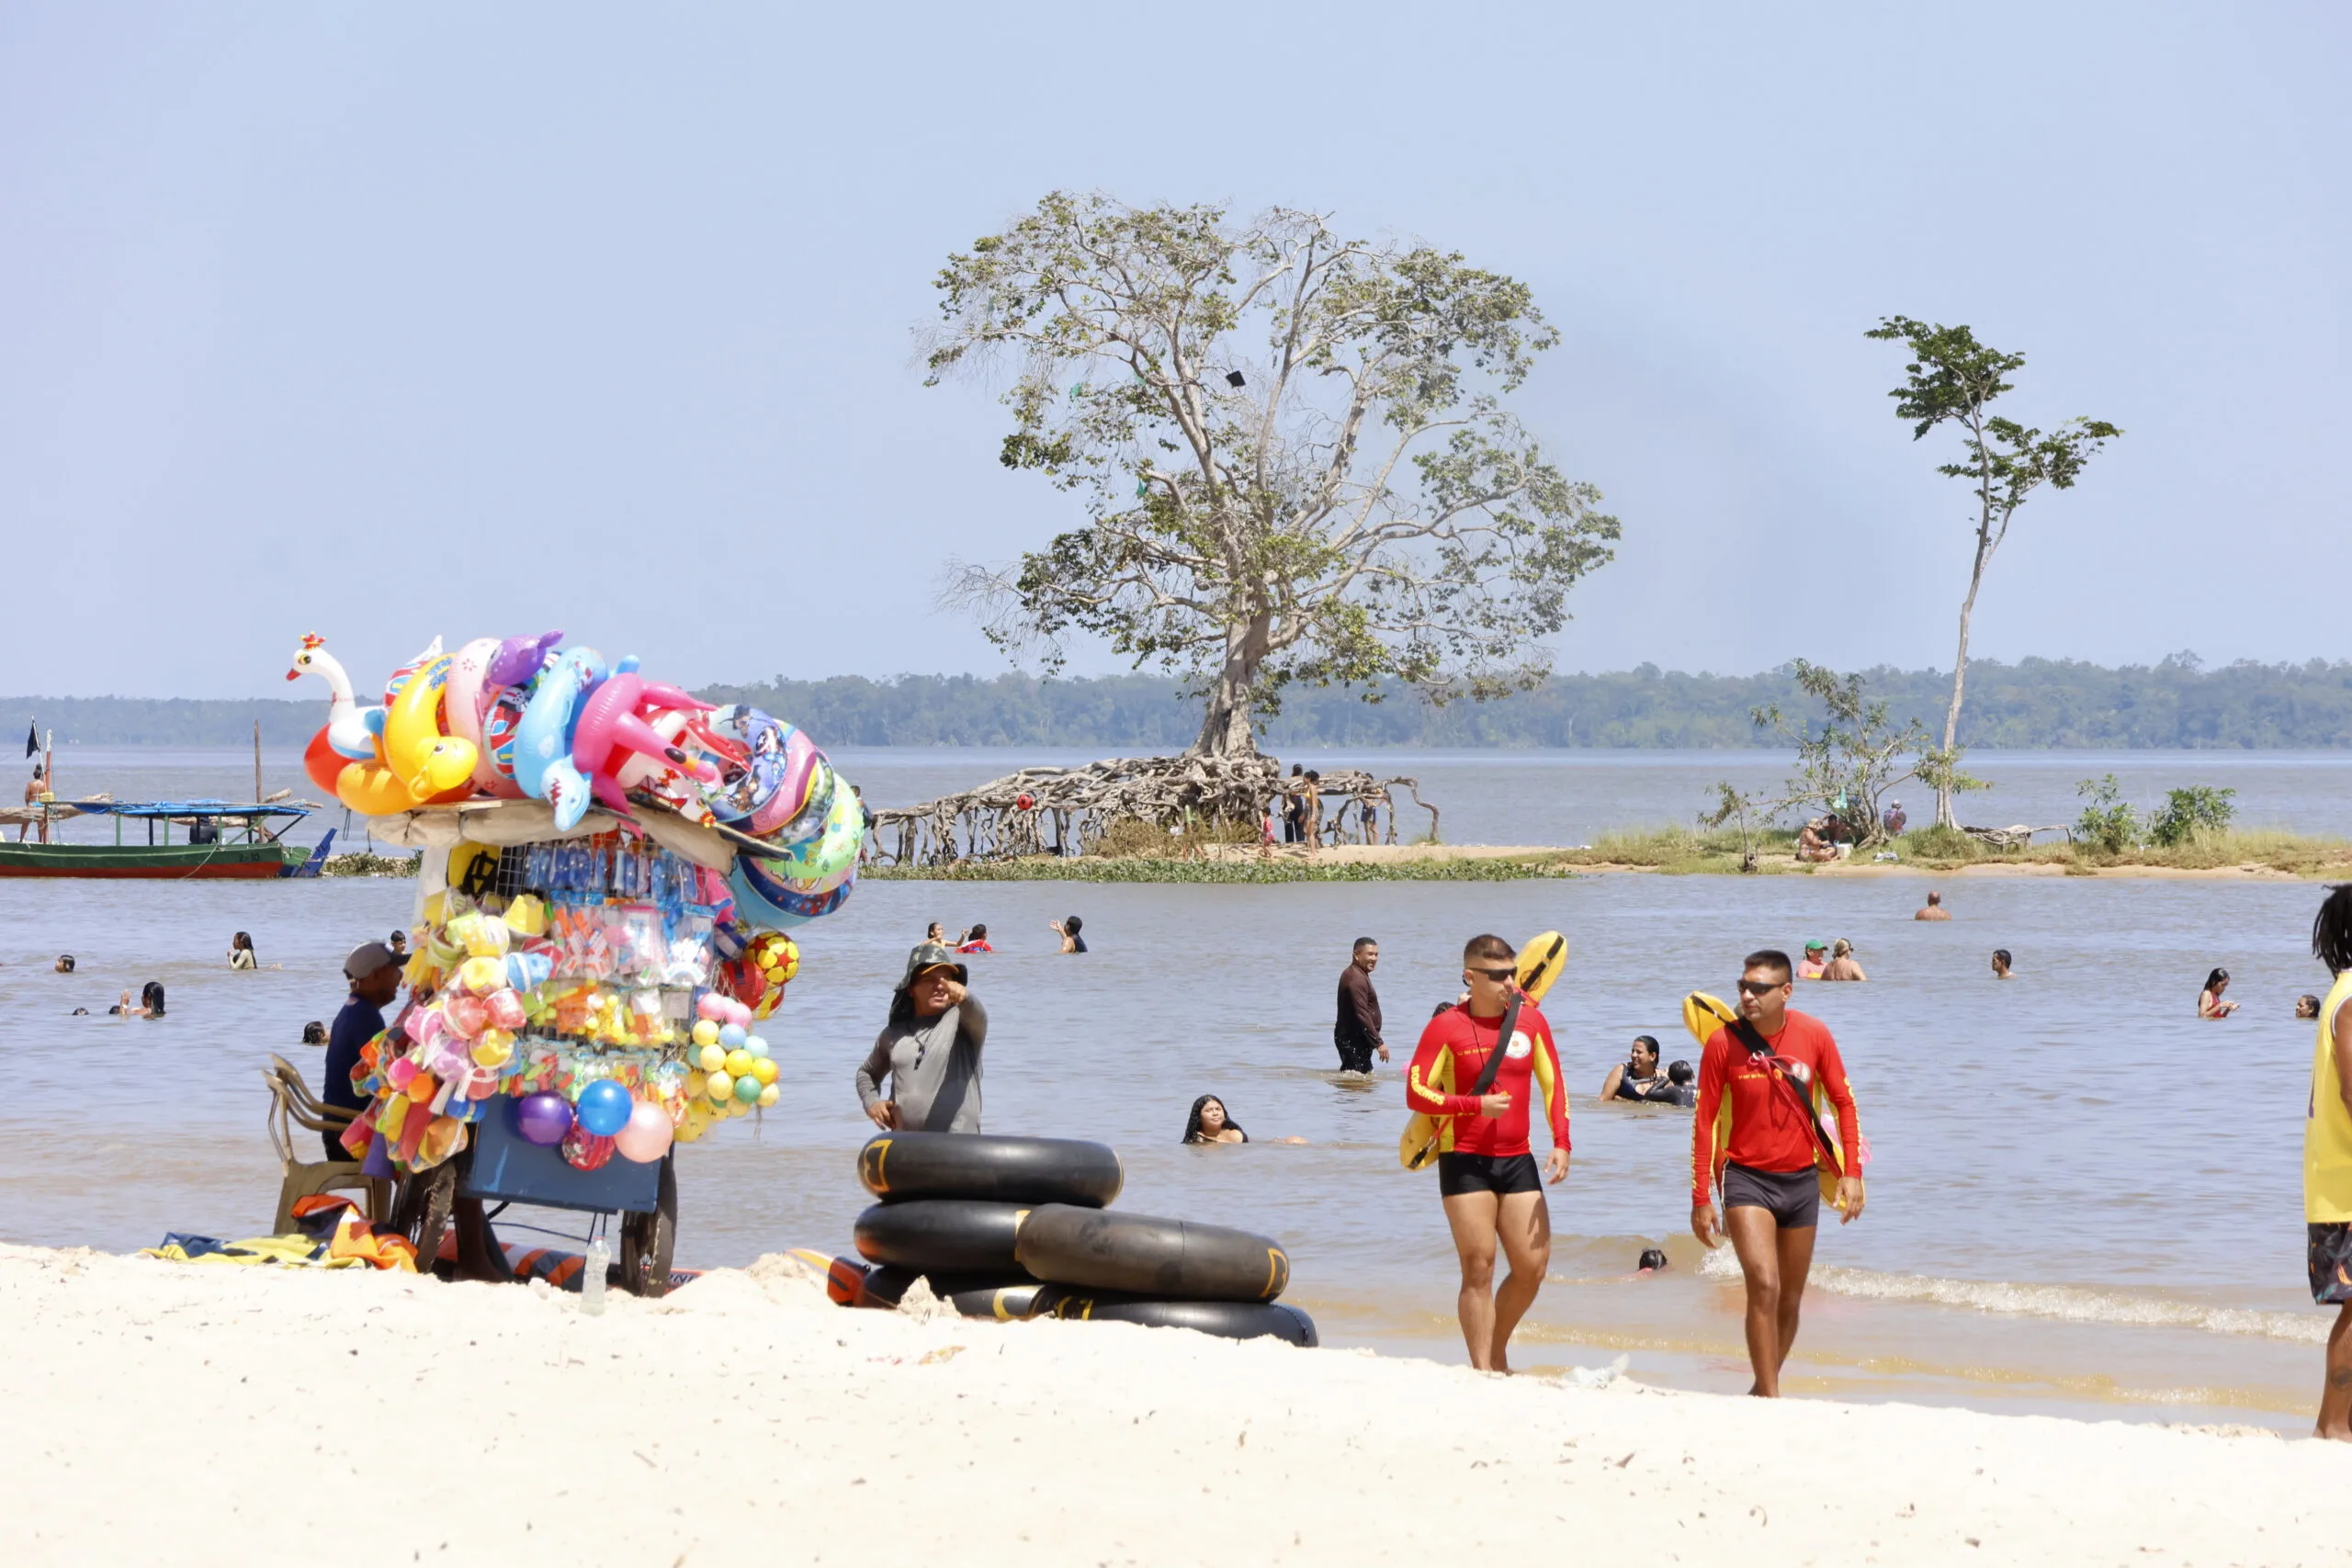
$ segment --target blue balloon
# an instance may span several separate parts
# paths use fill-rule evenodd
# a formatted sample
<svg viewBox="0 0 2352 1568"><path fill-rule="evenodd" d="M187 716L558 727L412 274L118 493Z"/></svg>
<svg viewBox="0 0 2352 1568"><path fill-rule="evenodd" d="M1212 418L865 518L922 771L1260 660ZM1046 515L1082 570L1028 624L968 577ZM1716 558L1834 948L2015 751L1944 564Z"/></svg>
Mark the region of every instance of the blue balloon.
<svg viewBox="0 0 2352 1568"><path fill-rule="evenodd" d="M579 1125L592 1135L605 1137L616 1135L628 1122L632 1110L631 1096L623 1086L612 1079L599 1079L581 1090L576 1108Z"/></svg>
<svg viewBox="0 0 2352 1568"><path fill-rule="evenodd" d="M721 1026L718 1034L718 1043L730 1050L743 1045L746 1039L746 1032L741 1025L730 1023Z"/></svg>

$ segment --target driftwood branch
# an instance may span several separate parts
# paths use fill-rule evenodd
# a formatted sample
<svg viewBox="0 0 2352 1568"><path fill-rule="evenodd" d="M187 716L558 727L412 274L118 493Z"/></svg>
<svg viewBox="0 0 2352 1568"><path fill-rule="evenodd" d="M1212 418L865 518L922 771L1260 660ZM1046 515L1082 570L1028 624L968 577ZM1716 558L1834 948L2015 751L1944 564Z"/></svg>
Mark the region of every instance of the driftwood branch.
<svg viewBox="0 0 2352 1568"><path fill-rule="evenodd" d="M1169 830L1171 852L1186 852L1193 840L1227 840L1237 828L1254 835L1271 814L1279 815L1284 793L1303 781L1284 775L1274 758L1252 754L1105 760L1076 768L1036 766L914 807L886 808L874 813L875 852L885 862L903 865L1098 852L1114 823L1134 820ZM1399 784L1430 815L1432 841L1437 834L1438 809L1419 798L1416 779L1378 779L1361 770L1329 770L1317 782L1324 842L1397 841L1391 786Z"/></svg>

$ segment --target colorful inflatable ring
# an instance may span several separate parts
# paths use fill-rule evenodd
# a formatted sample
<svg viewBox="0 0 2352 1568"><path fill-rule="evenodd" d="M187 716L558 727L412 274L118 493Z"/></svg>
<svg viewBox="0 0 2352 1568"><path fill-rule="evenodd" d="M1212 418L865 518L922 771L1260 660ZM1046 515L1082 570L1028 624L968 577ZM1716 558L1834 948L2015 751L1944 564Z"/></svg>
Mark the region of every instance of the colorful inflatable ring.
<svg viewBox="0 0 2352 1568"><path fill-rule="evenodd" d="M784 761L782 781L771 799L754 815L747 830L756 837L768 837L804 811L809 802L819 772L826 766L824 756L806 734L787 723L782 724Z"/></svg>
<svg viewBox="0 0 2352 1568"><path fill-rule="evenodd" d="M474 775L477 785L494 797L524 798L524 793L514 777L514 742L528 703L528 688L509 686L490 690L481 722L482 740Z"/></svg>
<svg viewBox="0 0 2352 1568"><path fill-rule="evenodd" d="M481 742L481 720L487 694L486 678L488 665L500 645L497 638L478 638L466 644L451 658L447 688L444 698L444 728L447 733L473 744L479 751Z"/></svg>
<svg viewBox="0 0 2352 1568"><path fill-rule="evenodd" d="M699 785L704 803L719 821L740 829L772 800L784 781L784 727L770 716L748 705L733 705L710 714L707 725L720 742L743 749L741 760L729 757L721 761L719 781Z"/></svg>
<svg viewBox="0 0 2352 1568"><path fill-rule="evenodd" d="M452 660L447 656L437 656L405 682L398 698L388 706L382 752L391 768L405 779L415 800L426 801L464 784L469 792L478 749L471 743L444 732L439 716Z"/></svg>
<svg viewBox="0 0 2352 1568"><path fill-rule="evenodd" d="M791 852L782 858L761 862L763 873L780 884L794 883L820 884L833 878L843 865L854 865L864 832L863 810L854 792L837 787L820 833L799 842L777 845Z"/></svg>
<svg viewBox="0 0 2352 1568"><path fill-rule="evenodd" d="M744 854L738 858L737 876L763 904L783 912L813 919L833 911L845 897L854 877L847 877L820 892L804 893L797 890L773 869L777 863L764 862L755 855Z"/></svg>
<svg viewBox="0 0 2352 1568"><path fill-rule="evenodd" d="M856 886L854 878L814 901L786 893L794 907L788 908L767 898L745 878L742 868L755 857L739 856L735 871L727 885L737 904L737 918L772 930L789 931L838 909Z"/></svg>

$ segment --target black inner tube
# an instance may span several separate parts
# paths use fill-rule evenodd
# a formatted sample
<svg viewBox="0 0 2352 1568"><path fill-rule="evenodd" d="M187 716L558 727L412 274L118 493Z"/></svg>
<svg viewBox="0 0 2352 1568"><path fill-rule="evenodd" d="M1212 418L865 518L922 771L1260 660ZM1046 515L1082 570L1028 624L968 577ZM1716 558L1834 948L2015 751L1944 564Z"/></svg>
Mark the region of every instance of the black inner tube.
<svg viewBox="0 0 2352 1568"><path fill-rule="evenodd" d="M1288 1282L1289 1264L1284 1249L1268 1237L1238 1230L1177 1220L1056 1205L1042 1205L1031 1211L1019 1228L1016 1254L1020 1266L1040 1280L1157 1299L1265 1302L1278 1297Z"/></svg>
<svg viewBox="0 0 2352 1568"><path fill-rule="evenodd" d="M1123 1170L1117 1154L1105 1145L1080 1140L933 1133L886 1133L870 1139L858 1154L858 1179L874 1196L888 1201L939 1198L978 1199L1031 1205L1059 1203L1099 1209L1112 1203L1123 1187Z"/></svg>
<svg viewBox="0 0 2352 1568"><path fill-rule="evenodd" d="M1030 1308L1030 1316L1132 1323L1155 1327L1179 1327L1231 1338L1272 1337L1310 1348L1319 1343L1313 1319L1298 1308L1277 1303L1147 1299L1121 1292L1091 1291L1047 1283L1037 1288Z"/></svg>
<svg viewBox="0 0 2352 1568"><path fill-rule="evenodd" d="M854 1230L857 1252L870 1262L898 1266L916 1271L1020 1277L1026 1273L1015 1256L1015 1238L1028 1210L1013 1203L949 1199L927 1199L872 1205L859 1215Z"/></svg>

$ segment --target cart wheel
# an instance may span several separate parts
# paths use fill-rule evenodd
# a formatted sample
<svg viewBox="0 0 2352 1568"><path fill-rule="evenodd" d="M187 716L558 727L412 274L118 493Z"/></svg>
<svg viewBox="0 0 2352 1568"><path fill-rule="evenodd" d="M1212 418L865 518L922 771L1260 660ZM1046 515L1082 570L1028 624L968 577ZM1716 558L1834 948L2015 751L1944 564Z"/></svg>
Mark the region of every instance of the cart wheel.
<svg viewBox="0 0 2352 1568"><path fill-rule="evenodd" d="M642 1298L656 1298L665 1295L669 1288L676 1229L677 1191L673 1158L665 1155L661 1167L656 1210L651 1213L628 1213L620 1224L620 1288Z"/></svg>
<svg viewBox="0 0 2352 1568"><path fill-rule="evenodd" d="M426 1171L413 1174L403 1181L394 1212L392 1228L415 1245L418 1272L430 1274L435 1269L442 1236L448 1224L457 1187L458 1173L455 1161L446 1161Z"/></svg>

